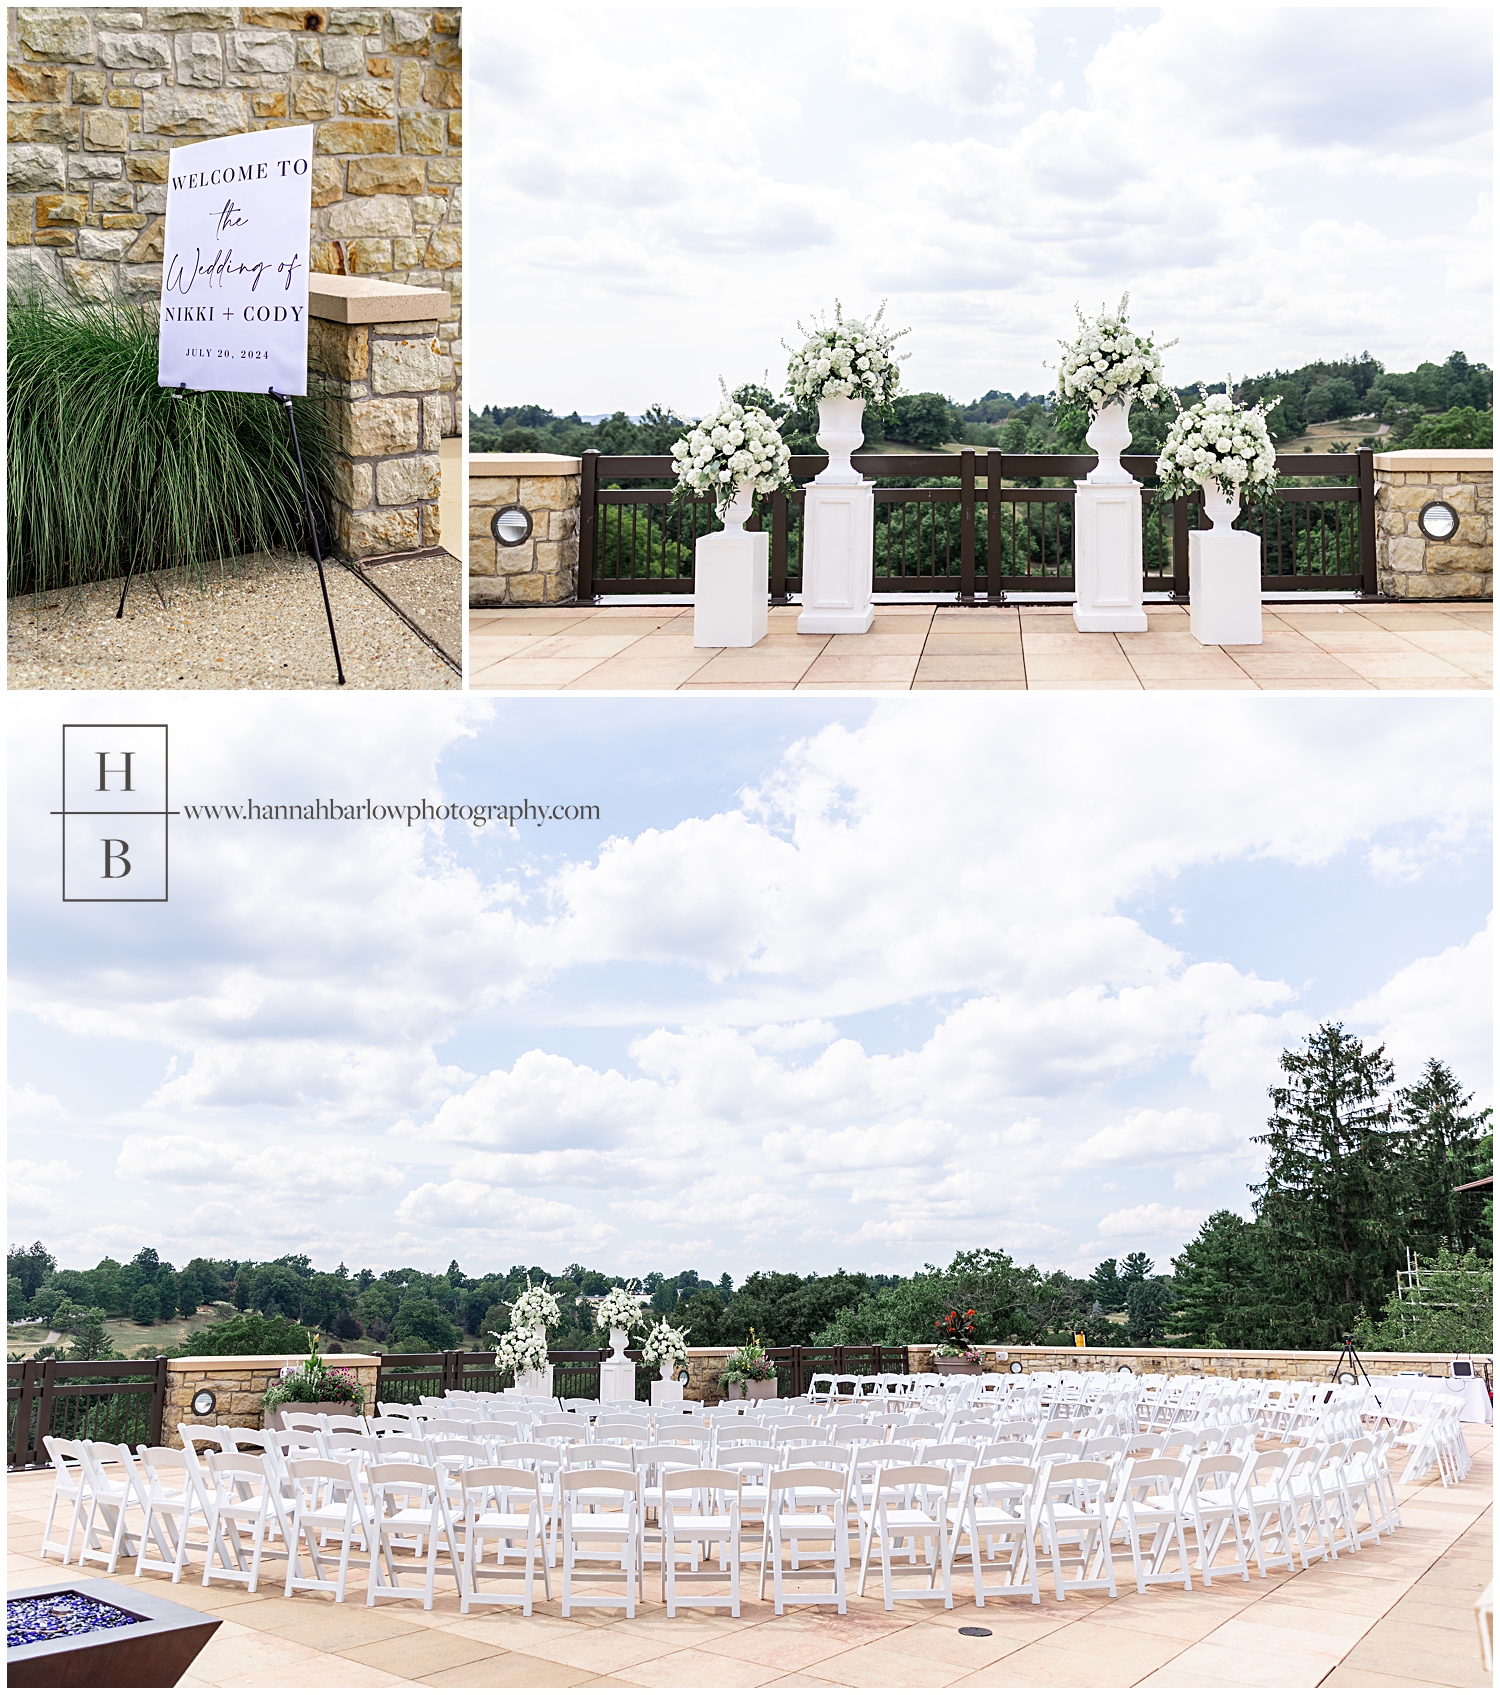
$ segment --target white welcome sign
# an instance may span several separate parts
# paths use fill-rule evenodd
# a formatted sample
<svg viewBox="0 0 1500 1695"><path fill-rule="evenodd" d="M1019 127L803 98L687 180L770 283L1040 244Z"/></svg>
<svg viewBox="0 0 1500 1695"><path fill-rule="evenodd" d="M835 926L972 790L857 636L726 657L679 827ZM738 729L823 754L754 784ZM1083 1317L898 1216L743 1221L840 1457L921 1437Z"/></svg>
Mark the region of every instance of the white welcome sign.
<svg viewBox="0 0 1500 1695"><path fill-rule="evenodd" d="M302 395L306 393L308 276L313 125L259 131L171 149L169 166L159 344L159 383L166 387Z"/></svg>

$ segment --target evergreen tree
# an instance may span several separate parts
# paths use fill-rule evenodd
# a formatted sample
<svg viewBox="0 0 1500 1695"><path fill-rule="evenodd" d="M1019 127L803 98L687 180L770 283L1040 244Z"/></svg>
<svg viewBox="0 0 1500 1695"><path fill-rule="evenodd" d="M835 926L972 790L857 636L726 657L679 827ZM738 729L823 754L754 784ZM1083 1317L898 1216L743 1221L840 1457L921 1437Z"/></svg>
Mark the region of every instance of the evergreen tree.
<svg viewBox="0 0 1500 1695"><path fill-rule="evenodd" d="M1408 1221L1405 1244L1420 1256L1432 1256L1441 1248L1461 1255L1472 1248L1488 1253L1491 1239L1484 1225L1485 1195L1479 1191L1457 1192L1460 1187L1488 1173L1491 1157L1485 1140L1491 1116L1490 1108L1474 1114L1468 1111L1474 1095L1464 1095L1454 1073L1439 1060L1430 1058L1417 1084L1397 1092L1396 1117L1402 1127L1401 1168Z"/></svg>
<svg viewBox="0 0 1500 1695"><path fill-rule="evenodd" d="M151 1326L157 1323L159 1313L157 1295L154 1286L150 1284L144 1284L137 1291L132 1301L131 1316L135 1323L144 1326Z"/></svg>
<svg viewBox="0 0 1500 1695"><path fill-rule="evenodd" d="M180 1315L187 1318L193 1317L204 1298L202 1288L197 1275L190 1267L178 1276L177 1305Z"/></svg>
<svg viewBox="0 0 1500 1695"><path fill-rule="evenodd" d="M1266 1296L1264 1259L1258 1226L1227 1210L1213 1213L1173 1263L1178 1326L1188 1345L1221 1348L1258 1348L1266 1345Z"/></svg>
<svg viewBox="0 0 1500 1695"><path fill-rule="evenodd" d="M105 1314L101 1308L89 1308L75 1315L72 1328L74 1339L67 1356L70 1360L113 1360L122 1357L112 1347L105 1325Z"/></svg>
<svg viewBox="0 0 1500 1695"><path fill-rule="evenodd" d="M1138 1252L1126 1256L1121 1263L1120 1278L1122 1284L1127 1285L1144 1282L1149 1278L1154 1267L1154 1262L1146 1254Z"/></svg>
<svg viewBox="0 0 1500 1695"><path fill-rule="evenodd" d="M1111 1257L1096 1266L1088 1281L1094 1300L1105 1313L1119 1310L1124 1304L1125 1297L1120 1278L1117 1260Z"/></svg>
<svg viewBox="0 0 1500 1695"><path fill-rule="evenodd" d="M1137 1347L1163 1341L1173 1310L1173 1298L1171 1280L1154 1278L1130 1282L1127 1288L1127 1329L1130 1342Z"/></svg>
<svg viewBox="0 0 1500 1695"><path fill-rule="evenodd" d="M1377 1318L1395 1284L1401 1233L1389 1094L1394 1072L1381 1047L1368 1050L1339 1024L1323 1024L1308 1041L1304 1051L1286 1050L1280 1060L1287 1080L1269 1090L1273 1109L1266 1134L1254 1139L1268 1150L1266 1180L1253 1189L1265 1238L1278 1340L1299 1347L1335 1347L1364 1313Z"/></svg>

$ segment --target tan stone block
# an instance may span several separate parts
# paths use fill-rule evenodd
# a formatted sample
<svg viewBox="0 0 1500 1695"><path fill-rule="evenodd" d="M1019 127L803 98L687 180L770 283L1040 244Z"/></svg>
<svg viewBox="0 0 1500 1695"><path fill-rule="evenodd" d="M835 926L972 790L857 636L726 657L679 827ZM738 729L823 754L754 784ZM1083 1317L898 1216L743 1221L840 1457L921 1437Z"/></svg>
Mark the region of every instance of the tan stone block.
<svg viewBox="0 0 1500 1695"><path fill-rule="evenodd" d="M335 456L332 466L332 480L335 497L345 506L355 509L367 508L373 500L372 467L366 463L352 462L340 456Z"/></svg>
<svg viewBox="0 0 1500 1695"><path fill-rule="evenodd" d="M459 111L450 115L448 123L448 134L450 147L456 152L462 149L462 115Z"/></svg>
<svg viewBox="0 0 1500 1695"><path fill-rule="evenodd" d="M76 241L76 235L70 231L39 231L34 235L31 245L49 248L72 248Z"/></svg>
<svg viewBox="0 0 1500 1695"><path fill-rule="evenodd" d="M354 196L392 195L413 196L422 194L424 186L424 168L419 159L399 155L355 158L349 161L347 169L348 192Z"/></svg>
<svg viewBox="0 0 1500 1695"><path fill-rule="evenodd" d="M442 71L430 65L422 74L422 96L427 104L439 107L461 107L463 103L463 80L457 71Z"/></svg>
<svg viewBox="0 0 1500 1695"><path fill-rule="evenodd" d="M338 90L338 111L346 117L394 118L396 102L395 84L393 79L366 79L340 83Z"/></svg>
<svg viewBox="0 0 1500 1695"><path fill-rule="evenodd" d="M560 541L544 541L538 540L535 544L535 549L537 569L544 572L555 572L562 568L567 562L565 551L567 543Z"/></svg>
<svg viewBox="0 0 1500 1695"><path fill-rule="evenodd" d="M534 512L540 509L563 509L577 503L577 487L570 491L568 485L571 479L556 475L522 476L519 481L519 499L521 504Z"/></svg>
<svg viewBox="0 0 1500 1695"><path fill-rule="evenodd" d="M185 30L221 30L233 27L236 21L235 9L228 7L195 7L173 8L150 8L146 20L151 28L170 31ZM248 11L244 20L248 23L254 21Z"/></svg>
<svg viewBox="0 0 1500 1695"><path fill-rule="evenodd" d="M329 158L314 158L311 191L311 204L315 209L340 201L343 197L344 167L340 160Z"/></svg>
<svg viewBox="0 0 1500 1695"><path fill-rule="evenodd" d="M79 9L20 9L14 14L17 19L17 41L36 59L62 63L91 62L95 55L93 36L87 15Z"/></svg>
<svg viewBox="0 0 1500 1695"><path fill-rule="evenodd" d="M367 378L369 365L369 326L340 324L329 320L314 317L309 319L309 367L345 383L359 382Z"/></svg>
<svg viewBox="0 0 1500 1695"><path fill-rule="evenodd" d="M86 195L64 193L38 195L35 200L37 229L52 229L64 226L83 226L88 210L88 199Z"/></svg>
<svg viewBox="0 0 1500 1695"><path fill-rule="evenodd" d="M1467 543L1462 532L1464 523L1471 520L1460 520L1460 531L1457 539L1446 542L1428 542L1425 564L1428 573L1439 572L1472 571L1483 566L1483 561L1473 543Z"/></svg>
<svg viewBox="0 0 1500 1695"><path fill-rule="evenodd" d="M173 137L207 138L245 132L249 121L247 98L243 92L216 92L167 87L145 91L141 124L145 131Z"/></svg>
<svg viewBox="0 0 1500 1695"><path fill-rule="evenodd" d="M422 402L422 445L425 452L440 452L447 414L446 404L442 401L428 398Z"/></svg>
<svg viewBox="0 0 1500 1695"><path fill-rule="evenodd" d="M145 228L127 251L125 257L128 262L139 263L162 260L164 256L164 216L155 219Z"/></svg>
<svg viewBox="0 0 1500 1695"><path fill-rule="evenodd" d="M1379 492L1378 499L1394 510L1418 510L1433 497L1433 492L1424 479L1421 483L1389 488Z"/></svg>
<svg viewBox="0 0 1500 1695"><path fill-rule="evenodd" d="M442 375L435 339L403 339L397 340L376 340L372 346L372 387L376 394L431 391L437 388Z"/></svg>
<svg viewBox="0 0 1500 1695"><path fill-rule="evenodd" d="M436 10L432 16L432 29L437 33L456 37L460 32L460 12L456 9L448 10Z"/></svg>
<svg viewBox="0 0 1500 1695"><path fill-rule="evenodd" d="M31 245L33 201L27 196L10 196L8 200L8 245Z"/></svg>
<svg viewBox="0 0 1500 1695"><path fill-rule="evenodd" d="M511 546L502 546L496 543L495 571L499 575L513 577L533 572L536 565L534 540L529 539L519 545Z"/></svg>
<svg viewBox="0 0 1500 1695"><path fill-rule="evenodd" d="M310 245L309 262L310 270L315 273L334 275L344 275L345 270L338 244L326 242L315 242Z"/></svg>
<svg viewBox="0 0 1500 1695"><path fill-rule="evenodd" d="M462 68L462 47L460 42L455 39L433 41L430 55L433 64L446 70L457 72Z"/></svg>
<svg viewBox="0 0 1500 1695"><path fill-rule="evenodd" d="M61 101L66 98L68 71L63 67L11 63L8 67L8 99L21 103L45 103Z"/></svg>
<svg viewBox="0 0 1500 1695"><path fill-rule="evenodd" d="M477 504L493 508L516 502L519 497L519 483L516 477L470 476L468 483L468 497L471 505Z"/></svg>
<svg viewBox="0 0 1500 1695"><path fill-rule="evenodd" d="M393 74L392 61L387 57L371 55L367 57L365 68L369 77L373 79L391 78Z"/></svg>
<svg viewBox="0 0 1500 1695"><path fill-rule="evenodd" d="M165 153L136 153L128 156L125 162L126 177L132 181L161 184L167 181L169 162L169 155Z"/></svg>
<svg viewBox="0 0 1500 1695"><path fill-rule="evenodd" d="M507 584L508 601L513 604L545 604L547 600L547 580L540 574L532 573L527 575L511 577Z"/></svg>
<svg viewBox="0 0 1500 1695"><path fill-rule="evenodd" d="M380 275L393 270L392 243L385 239L356 239L348 243L346 251L350 275Z"/></svg>
<svg viewBox="0 0 1500 1695"><path fill-rule="evenodd" d="M1422 571L1424 567L1424 556L1427 544L1420 533L1390 538L1387 556L1389 566L1393 571L1413 573Z"/></svg>
<svg viewBox="0 0 1500 1695"><path fill-rule="evenodd" d="M1453 570L1413 576L1405 579L1406 599L1488 599L1492 592L1492 578L1489 573L1467 572Z"/></svg>
<svg viewBox="0 0 1500 1695"><path fill-rule="evenodd" d="M427 163L426 170L429 192L439 192L438 185L456 186L462 183L462 160L445 157L440 159L432 159Z"/></svg>
<svg viewBox="0 0 1500 1695"><path fill-rule="evenodd" d="M498 550L493 542L483 545L475 545L475 540L471 538L468 554L467 567L470 577L481 576L493 577L497 574L495 556ZM470 604L476 604L472 599Z"/></svg>
<svg viewBox="0 0 1500 1695"><path fill-rule="evenodd" d="M403 113L399 120L400 151L407 154L440 155L446 151L445 123L442 115L430 113Z"/></svg>
<svg viewBox="0 0 1500 1695"><path fill-rule="evenodd" d="M64 106L45 106L30 108L17 107L8 113L8 141L13 144L75 141L78 135L80 114L75 109Z"/></svg>
<svg viewBox="0 0 1500 1695"><path fill-rule="evenodd" d="M416 399L372 399L352 402L342 409L342 444L344 451L356 457L383 456L413 452L418 449L419 404Z"/></svg>
<svg viewBox="0 0 1500 1695"><path fill-rule="evenodd" d="M420 266L425 249L425 242L419 237L401 237L395 239L393 246L393 268L398 271L410 271Z"/></svg>
<svg viewBox="0 0 1500 1695"><path fill-rule="evenodd" d="M303 120L314 121L332 117L335 109L337 83L333 76L318 74L294 77L291 84L291 106L294 114Z"/></svg>
<svg viewBox="0 0 1500 1695"><path fill-rule="evenodd" d="M422 66L408 58L401 66L397 78L397 93L399 104L403 107L409 107L416 104L421 98L422 78Z"/></svg>
<svg viewBox="0 0 1500 1695"><path fill-rule="evenodd" d="M422 519L423 546L438 546L442 539L441 510L438 502L434 501L421 507Z"/></svg>
<svg viewBox="0 0 1500 1695"><path fill-rule="evenodd" d="M479 506L471 504L468 509L468 533L470 537L481 537L492 534L490 526L497 509L491 506Z"/></svg>
<svg viewBox="0 0 1500 1695"><path fill-rule="evenodd" d="M408 458L385 459L376 465L375 484L377 502L384 506L397 506L435 500L439 497L441 485L439 456L418 455Z"/></svg>
<svg viewBox="0 0 1500 1695"><path fill-rule="evenodd" d="M255 8L247 7L242 9L242 22L248 26L294 32L300 32L310 28L321 31L328 27L329 9L315 7L301 8ZM309 26L308 18L316 18L316 23Z"/></svg>
<svg viewBox="0 0 1500 1695"><path fill-rule="evenodd" d="M106 96L107 81L105 73L96 71L77 71L73 73L72 88L72 97L74 105L102 105Z"/></svg>
<svg viewBox="0 0 1500 1695"><path fill-rule="evenodd" d="M254 115L263 118L285 118L288 114L286 92L260 92L251 95L251 107Z"/></svg>
<svg viewBox="0 0 1500 1695"><path fill-rule="evenodd" d="M564 541L577 535L581 510L576 506L565 510L554 510L548 514L547 539L551 541Z"/></svg>
<svg viewBox="0 0 1500 1695"><path fill-rule="evenodd" d="M369 511L344 513L340 519L340 538L343 549L350 556L357 559L415 550L420 544L420 521L416 507L403 508L379 508Z"/></svg>
<svg viewBox="0 0 1500 1695"><path fill-rule="evenodd" d="M100 220L101 227L105 229L127 229L138 230L146 226L149 220L145 215L130 213L105 213Z"/></svg>
<svg viewBox="0 0 1500 1695"><path fill-rule="evenodd" d="M110 90L106 102L111 108L129 110L139 110L141 106L141 95L137 90L117 88ZM85 123L85 134L87 138L88 125Z"/></svg>
<svg viewBox="0 0 1500 1695"><path fill-rule="evenodd" d="M333 208L324 221L327 234L340 239L407 236L413 233L410 200L397 193L353 195ZM355 160L348 167L350 175L359 161Z"/></svg>
<svg viewBox="0 0 1500 1695"><path fill-rule="evenodd" d="M442 269L460 264L462 257L462 232L454 227L444 227L434 232L429 240L426 257L428 265Z"/></svg>
<svg viewBox="0 0 1500 1695"><path fill-rule="evenodd" d="M1485 515L1471 513L1460 517L1455 539L1457 543L1476 547L1483 546L1488 538L1488 523Z"/></svg>
<svg viewBox="0 0 1500 1695"><path fill-rule="evenodd" d="M1433 489L1434 498L1440 498L1452 506L1457 513L1470 513L1476 509L1476 489L1473 485L1455 481L1437 486Z"/></svg>
<svg viewBox="0 0 1500 1695"><path fill-rule="evenodd" d="M396 124L370 119L345 118L328 121L319 127L315 142L315 151L326 154L388 154L398 150L398 133Z"/></svg>

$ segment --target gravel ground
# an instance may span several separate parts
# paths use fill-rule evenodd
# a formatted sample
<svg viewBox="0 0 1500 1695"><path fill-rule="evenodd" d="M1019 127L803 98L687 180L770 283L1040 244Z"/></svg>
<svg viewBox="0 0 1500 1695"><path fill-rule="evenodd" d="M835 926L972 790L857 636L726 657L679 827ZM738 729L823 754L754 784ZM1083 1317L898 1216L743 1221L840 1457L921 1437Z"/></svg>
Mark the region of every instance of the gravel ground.
<svg viewBox="0 0 1500 1695"><path fill-rule="evenodd" d="M8 606L8 684L11 688L186 689L320 689L338 686L315 564L309 557L258 557L198 583L162 572L133 579L124 620L116 621L120 580L92 583L74 591L14 599ZM459 689L461 678L357 577L336 564L326 568L329 593L348 687L372 689ZM461 595L461 567L449 558L421 564L434 585L441 570L449 574L456 609Z"/></svg>
<svg viewBox="0 0 1500 1695"><path fill-rule="evenodd" d="M366 564L361 569L366 579L375 585L455 663L462 665L464 571L459 562L446 552Z"/></svg>

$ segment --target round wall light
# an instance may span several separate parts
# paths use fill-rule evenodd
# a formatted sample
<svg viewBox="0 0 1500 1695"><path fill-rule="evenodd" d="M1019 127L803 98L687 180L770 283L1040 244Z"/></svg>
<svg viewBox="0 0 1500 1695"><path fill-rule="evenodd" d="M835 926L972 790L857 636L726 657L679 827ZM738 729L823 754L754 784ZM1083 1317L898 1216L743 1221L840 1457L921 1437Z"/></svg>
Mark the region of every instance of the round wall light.
<svg viewBox="0 0 1500 1695"><path fill-rule="evenodd" d="M191 1409L197 1417L206 1417L214 1412L216 1405L216 1397L213 1391L206 1389L201 1389L192 1396Z"/></svg>
<svg viewBox="0 0 1500 1695"><path fill-rule="evenodd" d="M1451 540L1459 526L1459 518L1455 509L1445 501L1434 501L1422 506L1418 516L1419 529L1426 538L1437 541Z"/></svg>
<svg viewBox="0 0 1500 1695"><path fill-rule="evenodd" d="M533 528L532 517L528 510L518 505L509 505L498 510L492 519L490 528L495 540L503 547L519 546L531 537Z"/></svg>
<svg viewBox="0 0 1500 1695"><path fill-rule="evenodd" d="M1011 1361L1008 1368L1010 1374L1015 1375L1022 1374L1024 1369L1021 1361Z"/></svg>

